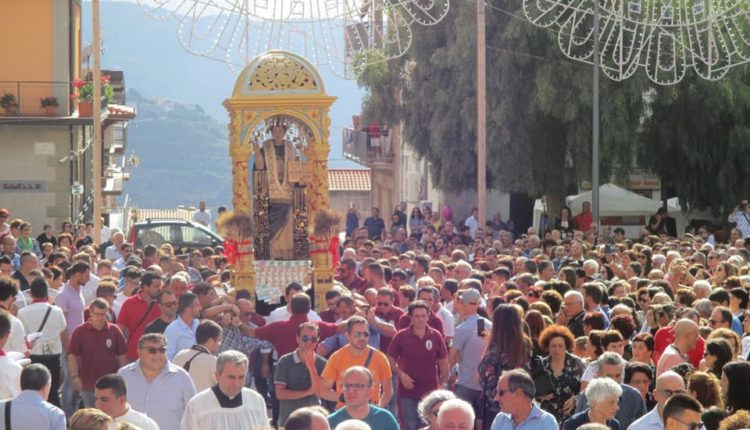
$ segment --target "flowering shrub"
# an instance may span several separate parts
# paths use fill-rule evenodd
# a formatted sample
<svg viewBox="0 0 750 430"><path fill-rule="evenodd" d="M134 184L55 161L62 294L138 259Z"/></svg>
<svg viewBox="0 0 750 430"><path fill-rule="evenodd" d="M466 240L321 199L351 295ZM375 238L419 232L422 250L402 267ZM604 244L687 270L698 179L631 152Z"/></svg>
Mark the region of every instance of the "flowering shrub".
<svg viewBox="0 0 750 430"><path fill-rule="evenodd" d="M73 83L76 90L75 94L73 96L80 102L93 102L93 82L90 80L86 80L76 79ZM105 102L110 103L113 97L113 89L109 82L109 75L101 75L101 82L102 88L101 92Z"/></svg>

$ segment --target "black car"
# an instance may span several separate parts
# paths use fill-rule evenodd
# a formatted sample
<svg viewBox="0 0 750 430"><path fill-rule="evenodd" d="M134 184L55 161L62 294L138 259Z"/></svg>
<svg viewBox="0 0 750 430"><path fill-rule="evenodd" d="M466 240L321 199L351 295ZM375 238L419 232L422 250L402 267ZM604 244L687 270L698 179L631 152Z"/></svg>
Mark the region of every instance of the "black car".
<svg viewBox="0 0 750 430"><path fill-rule="evenodd" d="M188 221L176 219L148 220L136 223L130 229L129 241L138 249L142 249L147 245L152 244L158 247L164 244L171 244L176 254L187 253L193 250L208 247L222 246L224 242L223 238L202 225Z"/></svg>

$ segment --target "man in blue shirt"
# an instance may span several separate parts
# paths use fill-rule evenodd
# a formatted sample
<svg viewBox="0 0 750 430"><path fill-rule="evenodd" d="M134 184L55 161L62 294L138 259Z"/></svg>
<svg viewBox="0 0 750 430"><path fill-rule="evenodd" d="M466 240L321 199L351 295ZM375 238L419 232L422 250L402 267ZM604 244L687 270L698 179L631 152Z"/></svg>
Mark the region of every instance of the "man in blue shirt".
<svg viewBox="0 0 750 430"><path fill-rule="evenodd" d="M19 395L11 400L0 402L0 413L2 417L1 424L8 421L6 414L10 413L10 427L14 430L66 430L66 421L64 411L45 401L48 397L51 386L51 374L45 366L37 363L29 365L22 370L20 383L22 391Z"/></svg>
<svg viewBox="0 0 750 430"><path fill-rule="evenodd" d="M332 429L342 422L352 419L360 420L368 424L371 429L384 430L399 430L399 426L393 414L386 409L378 407L369 403L369 395L372 384L372 374L367 368L360 366L354 366L345 371L342 381L343 396L345 401L345 406L335 412L327 418Z"/></svg>
<svg viewBox="0 0 750 430"><path fill-rule="evenodd" d="M491 426L491 430L557 430L559 427L553 415L541 409L533 401L536 392L533 380L527 372L521 369L514 369L503 373L498 382L496 398L501 407L501 412L497 414Z"/></svg>
<svg viewBox="0 0 750 430"><path fill-rule="evenodd" d="M164 332L167 342L167 359L172 360L178 351L192 347L196 342L195 332L199 324L198 318L202 309L197 294L188 292L179 297L178 302L178 317L171 323L167 327Z"/></svg>
<svg viewBox="0 0 750 430"><path fill-rule="evenodd" d="M183 414L188 402L196 393L195 385L188 373L183 369L169 362L166 357L167 346L164 335L155 333L142 335L138 343L138 360L121 368L118 373L126 382L129 402L133 409L146 414L158 424L159 428L164 430L179 429Z"/></svg>

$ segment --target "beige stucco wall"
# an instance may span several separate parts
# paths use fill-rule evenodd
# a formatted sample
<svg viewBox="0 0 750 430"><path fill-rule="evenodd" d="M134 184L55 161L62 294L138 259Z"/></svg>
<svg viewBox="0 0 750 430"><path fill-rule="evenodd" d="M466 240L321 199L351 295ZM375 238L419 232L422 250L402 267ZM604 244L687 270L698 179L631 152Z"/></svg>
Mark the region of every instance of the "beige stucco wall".
<svg viewBox="0 0 750 430"><path fill-rule="evenodd" d="M69 162L61 163L57 162L69 153L70 134L67 126L22 126L0 125L0 180L45 181L47 188L45 192L11 192L0 190L0 207L11 210L11 218L21 218L32 223L34 236L41 233L43 224L52 224L55 231L59 230L61 223L69 218L70 204Z"/></svg>
<svg viewBox="0 0 750 430"><path fill-rule="evenodd" d="M342 222L341 224L342 230L345 225L345 220L344 216L348 209L350 202L354 203L361 216L360 225L363 223L365 218L370 215L372 197L370 192L346 191L329 191L330 207L338 212L342 215Z"/></svg>

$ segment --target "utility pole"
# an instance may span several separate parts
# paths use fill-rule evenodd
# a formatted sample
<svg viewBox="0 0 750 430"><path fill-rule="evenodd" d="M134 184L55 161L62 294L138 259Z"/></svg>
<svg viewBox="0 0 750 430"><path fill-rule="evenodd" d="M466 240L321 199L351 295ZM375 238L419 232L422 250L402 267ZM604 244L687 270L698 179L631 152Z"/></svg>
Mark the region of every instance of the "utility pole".
<svg viewBox="0 0 750 430"><path fill-rule="evenodd" d="M478 220L481 227L485 225L487 208L486 201L486 46L485 23L485 4L484 0L477 0L477 85L476 85L477 97L477 203L479 219Z"/></svg>
<svg viewBox="0 0 750 430"><path fill-rule="evenodd" d="M593 67L592 132L592 211L593 221L599 227L600 218L599 191L599 140L600 136L599 127L599 83L600 65L599 42L599 0L593 0L594 4L593 51Z"/></svg>
<svg viewBox="0 0 750 430"><path fill-rule="evenodd" d="M96 245L101 244L101 233L102 225L101 221L102 211L102 157L101 120L102 105L101 96L101 65L100 32L100 0L92 0L93 28L93 39L92 43L93 47L93 101L92 108L93 114L92 149L93 176L92 174L93 192L93 203L92 220L94 227L94 241Z"/></svg>

